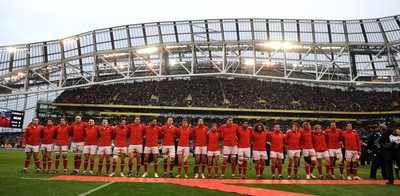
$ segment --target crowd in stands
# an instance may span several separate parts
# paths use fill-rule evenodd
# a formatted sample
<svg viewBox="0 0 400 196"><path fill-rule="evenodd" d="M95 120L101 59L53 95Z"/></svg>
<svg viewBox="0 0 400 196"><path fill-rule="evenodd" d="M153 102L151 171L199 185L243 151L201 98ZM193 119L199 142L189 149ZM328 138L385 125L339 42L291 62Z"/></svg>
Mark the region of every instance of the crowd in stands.
<svg viewBox="0 0 400 196"><path fill-rule="evenodd" d="M400 92L378 92L370 91L333 89L321 87L314 87L298 84L263 81L255 79L245 79L243 78L227 79L207 77L208 78L195 78L188 80L168 79L160 81L146 81L122 84L102 85L98 85L87 88L82 88L64 91L61 95L56 98L55 102L60 103L112 104L133 105L185 106L210 107L222 107L256 109L306 110L325 111L391 111L399 109L400 97Z"/></svg>
<svg viewBox="0 0 400 196"><path fill-rule="evenodd" d="M18 132L0 132L0 145L3 147L1 148L19 147L20 143L22 140L22 133Z"/></svg>

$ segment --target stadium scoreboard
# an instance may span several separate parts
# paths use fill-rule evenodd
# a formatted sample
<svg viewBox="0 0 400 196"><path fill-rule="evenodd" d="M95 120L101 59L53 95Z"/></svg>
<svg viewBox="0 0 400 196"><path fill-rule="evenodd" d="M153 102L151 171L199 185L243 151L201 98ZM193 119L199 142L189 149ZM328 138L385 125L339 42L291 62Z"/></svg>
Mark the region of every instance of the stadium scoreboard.
<svg viewBox="0 0 400 196"><path fill-rule="evenodd" d="M0 118L0 127L19 128L20 130L23 126L24 116L25 113L23 111L9 110L0 110L1 115Z"/></svg>

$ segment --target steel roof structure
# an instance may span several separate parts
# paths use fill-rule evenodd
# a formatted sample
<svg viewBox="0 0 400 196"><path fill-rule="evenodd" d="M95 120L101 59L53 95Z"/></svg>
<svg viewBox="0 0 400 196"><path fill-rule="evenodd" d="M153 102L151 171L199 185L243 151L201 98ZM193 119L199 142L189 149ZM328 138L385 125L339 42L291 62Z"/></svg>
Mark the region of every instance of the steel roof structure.
<svg viewBox="0 0 400 196"><path fill-rule="evenodd" d="M89 86L97 84L170 77L219 76L249 77L330 84L396 87L400 84L399 76L400 50L400 15L380 18L353 20L258 19L217 19L159 22L126 25L95 30L65 38L34 43L0 46L0 97L1 101L0 108L20 108L27 111L37 100L53 97L60 91L70 88Z"/></svg>

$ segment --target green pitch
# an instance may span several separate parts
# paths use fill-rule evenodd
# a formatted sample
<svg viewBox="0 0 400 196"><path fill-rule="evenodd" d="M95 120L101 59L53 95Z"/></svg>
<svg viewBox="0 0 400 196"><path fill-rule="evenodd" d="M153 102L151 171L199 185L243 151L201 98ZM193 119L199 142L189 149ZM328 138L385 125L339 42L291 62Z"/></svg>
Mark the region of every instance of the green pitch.
<svg viewBox="0 0 400 196"><path fill-rule="evenodd" d="M0 150L0 195L75 195L84 194L107 183L105 182L85 182L63 181L57 181L45 180L48 178L62 174L52 174L34 173L35 168L33 158L31 159L31 163L28 169L28 173L19 173L23 166L26 154L22 151L12 151ZM142 195L187 195L233 195L230 193L182 186L163 183L114 183L91 193L90 195L125 195L129 194ZM339 195L348 194L373 195L382 194L395 195L398 191L399 185L392 186L382 185L245 185L248 186L262 188L320 195ZM359 176L364 179L368 179L370 166L361 166L359 169ZM68 162L68 176L73 169L73 158L72 153L69 153ZM193 172L194 158L189 158L189 177L193 178L194 174ZM255 179L254 164L251 164L252 169L247 171L249 179ZM163 170L162 163L162 159L159 159L158 175L162 176ZM271 176L270 167L266 167L264 175L269 180ZM299 170L300 175L304 180L305 176L303 166ZM149 177L153 177L153 167L149 164ZM225 174L228 178L231 174L229 164ZM287 176L286 165L284 165L283 174L286 179ZM61 159L60 168L60 173L62 173L63 164ZM97 171L97 159L93 170ZM53 162L52 166L54 169L54 162L55 158L53 153ZM117 166L117 177L119 173L119 166ZM141 170L140 174L144 173L142 165ZM126 164L125 170L125 175L128 169ZM175 175L178 169L175 166ZM378 179L381 171L378 170ZM81 173L83 169L83 162L81 168ZM337 177L339 171L335 171ZM106 168L103 167L103 174ZM314 170L314 175L318 172ZM126 163L129 159L126 157Z"/></svg>

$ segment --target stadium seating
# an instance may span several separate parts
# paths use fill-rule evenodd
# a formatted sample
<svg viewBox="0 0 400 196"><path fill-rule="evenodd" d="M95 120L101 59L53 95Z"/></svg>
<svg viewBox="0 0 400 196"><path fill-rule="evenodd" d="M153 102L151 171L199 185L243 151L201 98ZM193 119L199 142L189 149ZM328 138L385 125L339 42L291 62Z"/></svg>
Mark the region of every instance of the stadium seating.
<svg viewBox="0 0 400 196"><path fill-rule="evenodd" d="M102 104L143 105L176 106L222 107L241 108L295 110L339 111L391 111L400 109L397 103L400 103L400 92L376 92L372 91L368 92L359 90L347 90L307 86L306 85L285 83L264 81L253 79L230 79L232 80L217 78L196 78L189 80L179 80L173 79L158 81L146 81L123 84L101 85L64 91L61 95L56 98L55 102L60 103L79 103Z"/></svg>

